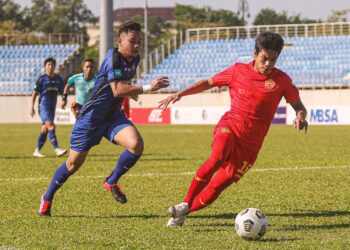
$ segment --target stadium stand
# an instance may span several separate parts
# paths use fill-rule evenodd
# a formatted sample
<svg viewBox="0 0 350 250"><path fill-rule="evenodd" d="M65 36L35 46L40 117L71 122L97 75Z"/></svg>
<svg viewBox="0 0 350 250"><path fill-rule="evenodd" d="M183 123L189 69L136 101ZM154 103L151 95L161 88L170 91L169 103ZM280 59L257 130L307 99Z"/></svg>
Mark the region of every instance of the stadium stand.
<svg viewBox="0 0 350 250"><path fill-rule="evenodd" d="M76 44L51 44L49 45L29 45L7 46L0 46L0 95L19 95L28 94L32 92L33 85L39 76L44 73L43 63L45 58L52 57L56 59L57 67L63 64L68 57L78 50L80 46Z"/></svg>
<svg viewBox="0 0 350 250"><path fill-rule="evenodd" d="M285 45L284 50L279 59L277 66L291 76L295 84L301 88L350 88L350 36L340 36L294 37L285 37ZM142 77L138 82L141 84L146 84L157 75L168 75L172 84L170 90L169 88L163 91L176 91L184 88L189 84L199 80L209 77L235 62L249 62L252 58L252 52L254 48L254 39L231 39L199 40L187 42L182 45L147 74Z"/></svg>

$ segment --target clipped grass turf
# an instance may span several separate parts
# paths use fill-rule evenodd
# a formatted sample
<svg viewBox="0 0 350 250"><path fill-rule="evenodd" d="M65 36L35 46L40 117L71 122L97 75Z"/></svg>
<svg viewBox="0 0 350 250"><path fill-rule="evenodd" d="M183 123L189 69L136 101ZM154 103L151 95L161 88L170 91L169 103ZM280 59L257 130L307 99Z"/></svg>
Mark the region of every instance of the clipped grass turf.
<svg viewBox="0 0 350 250"><path fill-rule="evenodd" d="M35 147L40 125L0 125L0 217L0 248L39 249L176 249L350 249L350 126L311 126L308 134L304 135L286 126L272 126L255 165L240 182L227 189L217 201L208 208L192 214L181 228L169 228L165 226L168 219L167 206L180 202L187 190L193 174L209 154L213 126L137 126L145 139L145 152L136 166L119 182L128 196L128 204L118 205L102 186L103 179L113 169L121 148L103 140L100 145L92 149L86 162L79 172L72 176L56 195L53 205L51 218L41 218L37 214L41 193L46 189L55 170L64 159L56 158L48 140L42 152L49 157L35 160L31 155ZM234 232L234 216L245 207L258 207L267 214L271 228L262 241L252 242L241 239ZM58 126L57 133L60 146L68 148L71 126Z"/></svg>

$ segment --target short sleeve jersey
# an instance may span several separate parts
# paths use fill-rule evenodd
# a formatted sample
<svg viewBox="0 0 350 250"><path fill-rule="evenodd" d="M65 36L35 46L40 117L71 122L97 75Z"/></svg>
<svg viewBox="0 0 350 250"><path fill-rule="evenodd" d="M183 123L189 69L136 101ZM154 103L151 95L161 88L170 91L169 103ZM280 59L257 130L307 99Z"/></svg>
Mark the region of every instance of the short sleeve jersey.
<svg viewBox="0 0 350 250"><path fill-rule="evenodd" d="M88 80L85 79L83 73L79 73L70 77L67 82L70 86L75 86L76 94L76 102L81 105L83 105L86 101L90 95L91 92L94 86L96 80L96 76L94 75Z"/></svg>
<svg viewBox="0 0 350 250"><path fill-rule="evenodd" d="M48 75L44 74L44 75L40 76L36 82L34 86L34 91L36 91L39 95L39 105L41 110L53 111L56 109L57 97L58 93L63 93L64 85L63 79L60 76L56 75L52 78L51 79Z"/></svg>
<svg viewBox="0 0 350 250"><path fill-rule="evenodd" d="M132 79L136 73L136 70L140 60L139 56L135 57L130 63L119 53L117 48L113 48L108 51L97 75L94 87L93 92L83 106L81 110L81 116L87 113L91 113L91 119L97 122L100 121L112 119L122 115L121 107L123 101L123 97L119 98L114 98L110 83L112 81L116 81L120 80L131 84Z"/></svg>
<svg viewBox="0 0 350 250"><path fill-rule="evenodd" d="M262 143L263 139L267 132L275 113L279 103L283 96L289 104L290 103L300 100L298 89L293 85L290 76L275 67L269 75L262 75L254 70L254 61L247 64L237 63L218 74L214 75L211 79L212 83L219 87L228 86L231 102L231 109L226 116L234 117L236 123L242 125L233 126L238 134L244 137L248 140L256 140ZM244 121L243 124L239 122Z"/></svg>

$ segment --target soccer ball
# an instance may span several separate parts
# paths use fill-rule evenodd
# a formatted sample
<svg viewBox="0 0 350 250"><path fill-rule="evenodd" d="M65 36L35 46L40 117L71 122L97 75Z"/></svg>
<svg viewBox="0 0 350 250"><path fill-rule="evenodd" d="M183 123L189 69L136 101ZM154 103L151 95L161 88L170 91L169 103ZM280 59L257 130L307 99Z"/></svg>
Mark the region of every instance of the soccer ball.
<svg viewBox="0 0 350 250"><path fill-rule="evenodd" d="M238 213L238 214L235 219L235 228L238 235L243 238L247 240L258 240L262 238L268 230L269 225L268 224L267 216L260 210L256 208L247 208Z"/></svg>

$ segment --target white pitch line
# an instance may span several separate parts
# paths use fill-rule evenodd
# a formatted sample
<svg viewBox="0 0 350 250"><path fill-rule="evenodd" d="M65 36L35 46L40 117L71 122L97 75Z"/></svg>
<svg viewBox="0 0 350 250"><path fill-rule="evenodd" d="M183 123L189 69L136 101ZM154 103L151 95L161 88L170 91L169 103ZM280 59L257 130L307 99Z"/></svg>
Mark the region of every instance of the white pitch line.
<svg viewBox="0 0 350 250"><path fill-rule="evenodd" d="M311 166L309 167L301 167L279 168L271 168L253 169L249 171L254 172L266 172L285 171L289 171L310 170L317 170L338 169L343 169L350 168L350 166L323 166L325 167L319 166ZM194 175L195 172L184 172L182 173L166 173L160 174L158 173L128 174L124 176L133 177L158 177L177 176L181 176ZM52 178L50 177L38 177L36 178L6 178L0 179L0 182L5 181L35 181L48 180ZM97 179L104 178L107 176L73 176L70 178L77 179Z"/></svg>
<svg viewBox="0 0 350 250"><path fill-rule="evenodd" d="M252 171L260 172L277 171L282 171L289 170L287 171L298 170L312 170L329 169L339 169L350 168L350 166L315 166L311 166L309 167L299 167L281 168L274 168L256 169L252 169Z"/></svg>

